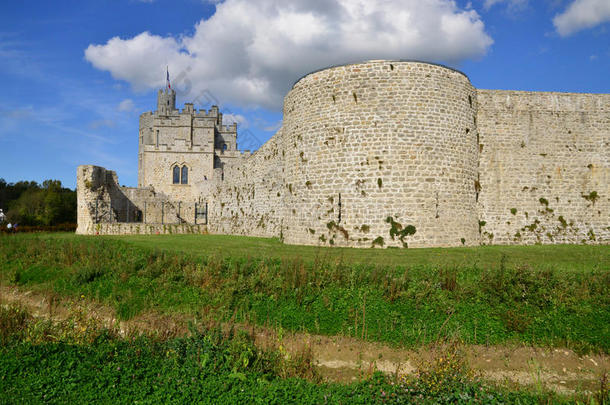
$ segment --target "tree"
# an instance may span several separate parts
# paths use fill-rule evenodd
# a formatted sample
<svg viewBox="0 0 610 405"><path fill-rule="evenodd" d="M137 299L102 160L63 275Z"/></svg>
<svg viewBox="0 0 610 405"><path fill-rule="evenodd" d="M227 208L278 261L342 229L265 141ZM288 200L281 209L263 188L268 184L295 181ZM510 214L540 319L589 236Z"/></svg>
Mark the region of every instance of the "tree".
<svg viewBox="0 0 610 405"><path fill-rule="evenodd" d="M17 197L12 199L7 199L8 210L6 213L8 221L25 225L55 225L63 223L72 223L76 222L76 192L72 190L62 187L60 180L45 180L41 187L35 182L20 182L7 185L5 181L0 182L0 191L5 190L4 196L9 197Z"/></svg>

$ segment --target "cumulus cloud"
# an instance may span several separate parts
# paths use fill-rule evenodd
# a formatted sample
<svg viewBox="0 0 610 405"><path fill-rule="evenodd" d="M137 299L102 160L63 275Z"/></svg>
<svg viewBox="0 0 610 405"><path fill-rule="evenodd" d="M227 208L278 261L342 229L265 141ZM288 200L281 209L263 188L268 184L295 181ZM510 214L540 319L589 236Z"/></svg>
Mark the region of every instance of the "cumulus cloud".
<svg viewBox="0 0 610 405"><path fill-rule="evenodd" d="M114 78L128 81L136 91L160 87L165 85L165 66L169 65L173 86L183 90L182 98L198 101L201 96L243 106L280 109L284 95L296 79L311 71L331 65L373 59L419 59L455 63L484 55L492 42L479 15L473 9L460 9L453 0L382 0L373 2L365 0L227 0L216 4L216 11L211 17L196 24L193 35L164 37L145 32L131 38L112 38L105 44L92 44L85 50L85 57L96 68L110 72Z"/></svg>
<svg viewBox="0 0 610 405"><path fill-rule="evenodd" d="M130 112L134 110L135 106L133 100L129 99L124 99L126 100L121 101L118 106L117 108L119 111L126 112Z"/></svg>
<svg viewBox="0 0 610 405"><path fill-rule="evenodd" d="M563 13L556 15L553 20L554 25L560 36L565 37L584 29L591 28L600 24L610 21L610 0L574 0Z"/></svg>

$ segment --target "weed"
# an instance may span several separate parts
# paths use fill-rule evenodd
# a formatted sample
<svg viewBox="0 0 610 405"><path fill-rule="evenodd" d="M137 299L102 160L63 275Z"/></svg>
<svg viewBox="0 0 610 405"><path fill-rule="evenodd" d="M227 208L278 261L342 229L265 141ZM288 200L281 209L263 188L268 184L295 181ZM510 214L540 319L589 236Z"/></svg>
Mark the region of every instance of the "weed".
<svg viewBox="0 0 610 405"><path fill-rule="evenodd" d="M383 247L384 245L384 238L380 236L378 236L378 237L374 239L372 243L372 247L379 246L379 247Z"/></svg>
<svg viewBox="0 0 610 405"><path fill-rule="evenodd" d="M458 285L457 282L457 268L444 268L439 271L439 275L441 280L441 289L448 291L455 291Z"/></svg>
<svg viewBox="0 0 610 405"><path fill-rule="evenodd" d="M402 243L404 248L408 247L407 243L404 239L408 236L414 235L416 232L416 228L412 225L408 225L403 228L403 225L394 220L390 215L386 219L386 223L390 223L390 229L389 233L392 240L397 236Z"/></svg>
<svg viewBox="0 0 610 405"><path fill-rule="evenodd" d="M417 364L417 370L415 375L417 379L415 383L419 389L426 392L437 393L444 391L460 391L466 386L470 385L478 381L476 375L468 365L464 355L459 348L458 344L454 342L449 345L442 348L435 353L432 360L426 361L419 361Z"/></svg>
<svg viewBox="0 0 610 405"><path fill-rule="evenodd" d="M334 221L330 221L327 223L327 227L330 232L340 232L343 236L345 240L349 240L349 234L347 230L343 227L339 225Z"/></svg>
<svg viewBox="0 0 610 405"><path fill-rule="evenodd" d="M593 203L594 206L595 202L599 199L599 196L597 192L595 191L591 191L588 195L586 194L582 194L582 198Z"/></svg>
<svg viewBox="0 0 610 405"><path fill-rule="evenodd" d="M596 395L598 404L602 405L606 404L610 402L610 394L608 376L608 372L603 372L600 378L600 387L599 391Z"/></svg>
<svg viewBox="0 0 610 405"><path fill-rule="evenodd" d="M502 314L502 319L505 325L509 331L521 333L525 332L530 325L531 321L527 314L522 311L509 309Z"/></svg>

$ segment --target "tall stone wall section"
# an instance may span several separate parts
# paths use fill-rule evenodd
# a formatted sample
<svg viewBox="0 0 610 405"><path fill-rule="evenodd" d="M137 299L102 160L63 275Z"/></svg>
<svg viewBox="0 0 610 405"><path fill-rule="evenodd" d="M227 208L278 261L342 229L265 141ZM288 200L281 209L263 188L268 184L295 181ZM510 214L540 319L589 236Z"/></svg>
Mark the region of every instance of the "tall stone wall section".
<svg viewBox="0 0 610 405"><path fill-rule="evenodd" d="M283 132L281 128L275 135L252 155L237 162L233 165L224 166L224 176L215 175L209 191L209 221L208 229L213 233L234 234L267 237L283 237L283 218L285 209L284 196L285 198L284 163L285 149L283 143Z"/></svg>
<svg viewBox="0 0 610 405"><path fill-rule="evenodd" d="M481 224L482 242L490 244L573 243L610 243L610 95L576 94L478 90L479 112L478 116L480 159L480 185L479 208Z"/></svg>
<svg viewBox="0 0 610 405"><path fill-rule="evenodd" d="M475 182L477 174L476 93L466 76L459 72L441 66L412 62L371 61L366 63L336 67L310 74L297 82L285 99L283 129L285 141L285 242L295 244L320 244L344 246L454 246L479 244L479 238L475 194Z"/></svg>

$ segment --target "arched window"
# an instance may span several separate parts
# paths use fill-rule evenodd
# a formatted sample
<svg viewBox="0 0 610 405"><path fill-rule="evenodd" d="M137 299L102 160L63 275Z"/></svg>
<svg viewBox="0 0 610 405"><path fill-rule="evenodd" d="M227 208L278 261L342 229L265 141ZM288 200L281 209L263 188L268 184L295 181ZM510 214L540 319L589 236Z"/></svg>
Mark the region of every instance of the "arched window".
<svg viewBox="0 0 610 405"><path fill-rule="evenodd" d="M174 166L173 169L173 184L179 184L180 182L180 167L178 166Z"/></svg>
<svg viewBox="0 0 610 405"><path fill-rule="evenodd" d="M183 166L181 170L182 170L181 177L181 184L188 184L188 168L187 166Z"/></svg>
<svg viewBox="0 0 610 405"><path fill-rule="evenodd" d="M222 149L224 151L226 151L228 148L227 144L223 144Z"/></svg>

